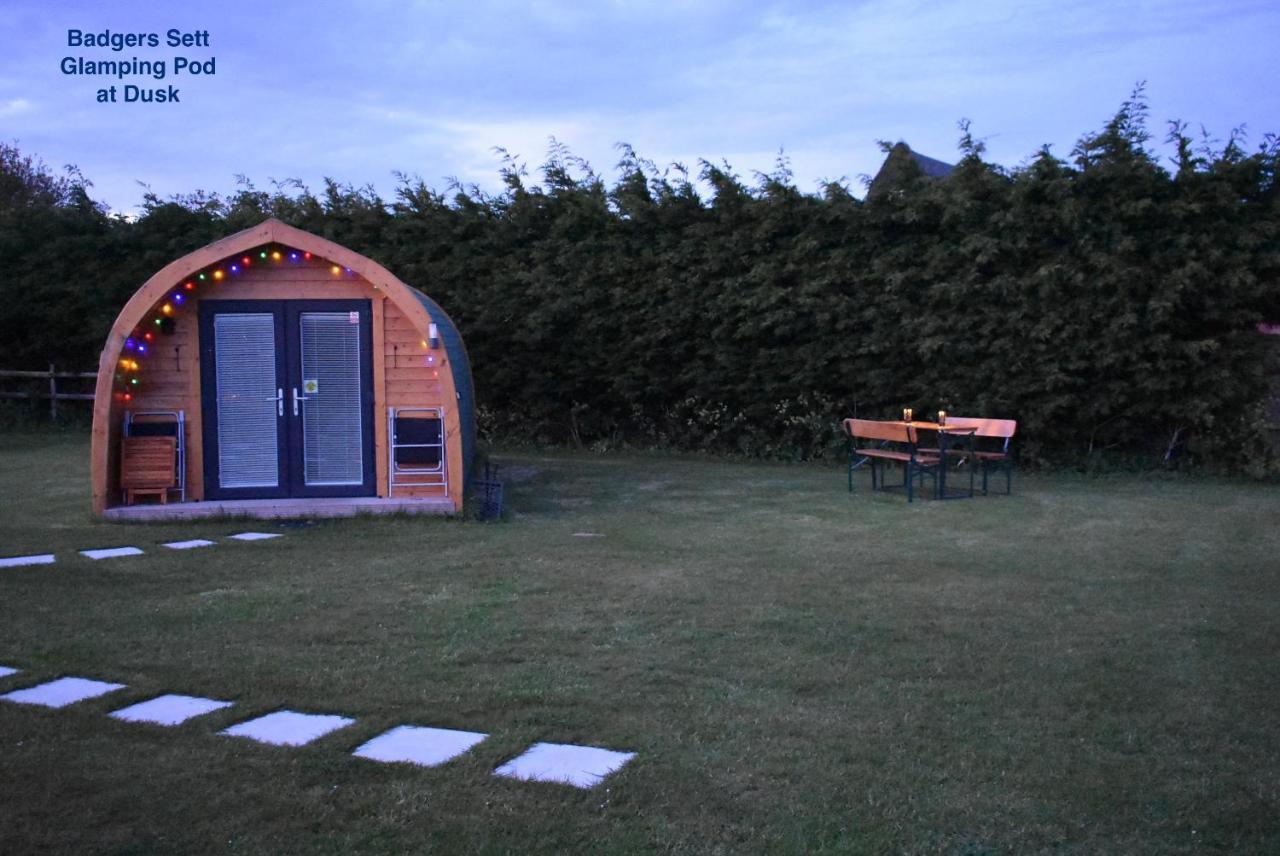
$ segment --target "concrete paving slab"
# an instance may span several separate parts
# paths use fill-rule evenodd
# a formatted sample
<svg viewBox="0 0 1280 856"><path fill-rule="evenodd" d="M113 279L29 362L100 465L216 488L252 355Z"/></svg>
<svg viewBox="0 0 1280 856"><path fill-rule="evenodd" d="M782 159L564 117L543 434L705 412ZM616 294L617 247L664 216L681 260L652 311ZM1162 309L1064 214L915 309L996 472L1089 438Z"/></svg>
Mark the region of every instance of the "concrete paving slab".
<svg viewBox="0 0 1280 856"><path fill-rule="evenodd" d="M94 698L124 688L124 684L112 683L76 677L64 677L28 688L0 695L0 699L17 703L38 705L53 708L61 708L87 699Z"/></svg>
<svg viewBox="0 0 1280 856"><path fill-rule="evenodd" d="M0 568L6 568L38 565L53 564L56 557L52 554L41 554L39 555L19 556L0 559Z"/></svg>
<svg viewBox="0 0 1280 856"><path fill-rule="evenodd" d="M99 560L111 558L141 555L144 551L136 547L127 546L125 547L83 550L79 554L94 560Z"/></svg>
<svg viewBox="0 0 1280 856"><path fill-rule="evenodd" d="M184 550L215 545L214 541L203 539L194 539L190 540L165 543L161 546L171 549L178 550Z"/></svg>
<svg viewBox="0 0 1280 856"><path fill-rule="evenodd" d="M229 736L245 737L260 742L275 745L298 746L307 744L331 732L352 724L355 720L335 715L315 715L285 710L276 712L235 725L220 733Z"/></svg>
<svg viewBox="0 0 1280 856"><path fill-rule="evenodd" d="M582 788L591 788L635 757L635 753L566 744L538 743L523 754L494 770L495 775L530 781L558 782Z"/></svg>
<svg viewBox="0 0 1280 856"><path fill-rule="evenodd" d="M176 726L190 719L200 716L231 706L233 702L175 694L168 694L153 699L129 706L111 713L110 717L130 722L144 722L167 726Z"/></svg>
<svg viewBox="0 0 1280 856"><path fill-rule="evenodd" d="M374 738L356 749L352 755L382 762L404 762L424 766L437 766L457 757L485 739L488 735L484 733L403 725Z"/></svg>

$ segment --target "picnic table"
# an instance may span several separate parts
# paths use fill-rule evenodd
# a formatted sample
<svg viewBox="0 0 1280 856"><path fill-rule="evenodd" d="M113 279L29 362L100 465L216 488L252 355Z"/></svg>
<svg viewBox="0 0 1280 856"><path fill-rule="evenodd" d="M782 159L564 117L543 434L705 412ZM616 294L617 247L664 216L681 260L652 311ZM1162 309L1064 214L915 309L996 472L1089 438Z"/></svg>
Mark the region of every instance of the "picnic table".
<svg viewBox="0 0 1280 856"><path fill-rule="evenodd" d="M870 462L872 473L872 489L885 489L882 476L877 487L877 469L891 463L900 463L903 468L903 483L909 502L913 499L913 482L919 476L923 487L923 476L928 475L934 478L935 496L938 500L974 496L974 476L972 466L969 470L969 492L948 490L946 482L948 455L973 453L973 439L977 430L976 426L922 421L885 421L845 419L843 429L850 441L849 490L853 491L853 471L863 463ZM919 431L933 432L937 439L937 448L921 448L918 442ZM857 444L859 440L879 441L878 445Z"/></svg>

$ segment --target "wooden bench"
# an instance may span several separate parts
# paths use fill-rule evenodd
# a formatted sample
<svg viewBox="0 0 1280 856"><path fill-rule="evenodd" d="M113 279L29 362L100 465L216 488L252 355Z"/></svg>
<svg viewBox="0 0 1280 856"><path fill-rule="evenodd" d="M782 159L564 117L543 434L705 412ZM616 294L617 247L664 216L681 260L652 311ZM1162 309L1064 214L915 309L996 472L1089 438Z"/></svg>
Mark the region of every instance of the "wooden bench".
<svg viewBox="0 0 1280 856"><path fill-rule="evenodd" d="M139 496L157 494L160 503L166 504L168 491L176 485L176 456L177 440L173 437L143 436L143 437L122 437L120 483L126 505L134 504Z"/></svg>
<svg viewBox="0 0 1280 856"><path fill-rule="evenodd" d="M915 428L905 422L886 422L846 418L841 425L849 443L849 456L848 479L849 491L853 492L853 470L865 459L871 463L872 489L884 489L884 474L879 472L879 483L877 484L878 469L889 462L902 463L904 471L904 482L909 502L913 501L913 482L918 475L928 474L937 475L942 465L940 455L919 452ZM880 441L880 445L871 445L864 441Z"/></svg>
<svg viewBox="0 0 1280 856"><path fill-rule="evenodd" d="M975 441L988 440L986 448L978 447L972 451L959 449L948 450L949 454L955 456L973 456L975 464L982 467L982 494L988 494L988 478L991 470L1003 470L1006 475L1006 493L1011 495L1011 484L1014 462L1010 452L1010 441L1016 430L1017 424L1015 420L1009 420L947 416L947 425L975 429ZM920 449L921 454L932 452L936 455L937 450Z"/></svg>

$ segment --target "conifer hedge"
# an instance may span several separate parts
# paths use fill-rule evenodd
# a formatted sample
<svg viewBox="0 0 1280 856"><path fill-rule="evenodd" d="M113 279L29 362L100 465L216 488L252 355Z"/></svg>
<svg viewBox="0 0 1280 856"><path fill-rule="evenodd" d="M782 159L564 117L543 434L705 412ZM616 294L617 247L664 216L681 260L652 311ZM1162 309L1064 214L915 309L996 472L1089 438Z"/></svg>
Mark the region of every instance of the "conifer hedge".
<svg viewBox="0 0 1280 856"><path fill-rule="evenodd" d="M135 288L168 260L271 215L367 254L447 307L464 333L474 366L483 431L502 439L594 445L635 444L792 458L826 456L841 447L837 423L843 416L892 417L903 408L1018 419L1023 460L1054 465L1199 464L1258 474L1280 470L1268 440L1266 404L1279 350L1256 326L1280 320L1280 224L1276 170L1280 147L1274 134L1249 153L1239 132L1222 144L1193 140L1179 123L1169 129L1176 157L1167 170L1148 146L1144 104L1139 92L1099 131L1083 136L1065 161L1044 148L1014 170L990 164L963 123L959 164L944 181L905 171L890 191L863 202L835 181L810 194L796 188L785 160L747 183L726 165L703 162L695 176L677 164L662 171L624 145L612 185L554 141L535 182L515 157L502 153L501 194L453 184L444 193L403 175L393 200L329 180L320 194L287 183L265 193L244 182L229 198L200 193L164 201L149 193L136 220L107 216L76 171L59 177L12 146L0 146L0 323L5 367L92 366L114 316Z"/></svg>

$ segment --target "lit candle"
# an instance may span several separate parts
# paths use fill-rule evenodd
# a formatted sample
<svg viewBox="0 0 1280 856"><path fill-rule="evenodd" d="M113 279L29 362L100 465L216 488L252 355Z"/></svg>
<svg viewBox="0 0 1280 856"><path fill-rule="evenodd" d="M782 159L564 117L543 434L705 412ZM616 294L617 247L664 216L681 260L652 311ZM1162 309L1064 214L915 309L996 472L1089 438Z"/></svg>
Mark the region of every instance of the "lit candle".
<svg viewBox="0 0 1280 856"><path fill-rule="evenodd" d="M913 412L911 408L903 408L903 422L911 422L912 418Z"/></svg>
<svg viewBox="0 0 1280 856"><path fill-rule="evenodd" d="M939 425L946 425L946 410L939 410L937 416L937 421Z"/></svg>

